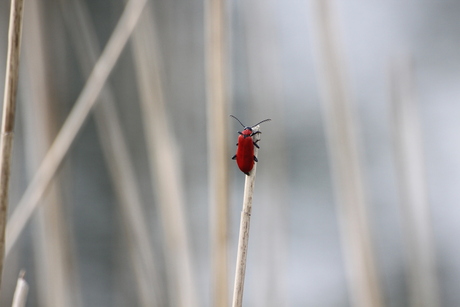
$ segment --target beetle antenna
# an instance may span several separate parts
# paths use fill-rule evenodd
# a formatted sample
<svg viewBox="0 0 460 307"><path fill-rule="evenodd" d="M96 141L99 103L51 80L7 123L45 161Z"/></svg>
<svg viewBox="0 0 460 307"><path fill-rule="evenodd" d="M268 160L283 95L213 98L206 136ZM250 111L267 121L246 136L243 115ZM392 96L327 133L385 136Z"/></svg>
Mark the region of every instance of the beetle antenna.
<svg viewBox="0 0 460 307"><path fill-rule="evenodd" d="M266 119L252 126L251 128L253 128L260 124L264 122L271 121L271 119Z"/></svg>
<svg viewBox="0 0 460 307"><path fill-rule="evenodd" d="M247 127L245 126L244 126L240 120L234 116L232 115L229 116L232 117L238 121L245 129Z"/></svg>

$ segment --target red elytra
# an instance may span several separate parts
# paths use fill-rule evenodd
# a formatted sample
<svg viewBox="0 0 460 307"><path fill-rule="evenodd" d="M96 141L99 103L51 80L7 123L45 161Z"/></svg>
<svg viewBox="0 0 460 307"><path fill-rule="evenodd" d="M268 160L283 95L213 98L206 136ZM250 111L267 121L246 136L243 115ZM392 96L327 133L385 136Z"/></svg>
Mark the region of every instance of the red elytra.
<svg viewBox="0 0 460 307"><path fill-rule="evenodd" d="M239 119L232 115L230 116L236 119L244 128L243 132L238 131L239 134L236 154L231 158L236 160L238 166L241 171L247 175L249 175L249 173L253 168L255 162L258 162L257 158L254 154L254 146L259 148L257 142L260 140L255 140L253 136L262 132L258 131L253 132L253 128L264 122L272 120L270 119L266 119L250 127L243 125Z"/></svg>

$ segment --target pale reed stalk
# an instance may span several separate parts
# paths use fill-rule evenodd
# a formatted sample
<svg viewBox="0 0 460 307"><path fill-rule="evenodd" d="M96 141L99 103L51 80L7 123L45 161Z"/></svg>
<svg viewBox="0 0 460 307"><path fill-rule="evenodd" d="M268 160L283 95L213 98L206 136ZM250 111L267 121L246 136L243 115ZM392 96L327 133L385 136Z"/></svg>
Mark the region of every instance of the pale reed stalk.
<svg viewBox="0 0 460 307"><path fill-rule="evenodd" d="M255 163L252 169L245 179L243 202L243 206L241 214L239 236L237 254L235 277L233 295L232 307L242 307L244 287L248 247L250 223L252 208L253 193L254 191L257 163ZM254 146L254 154L257 158L258 148ZM259 126L252 128L254 133L259 130ZM255 134L255 140L260 139L260 134Z"/></svg>
<svg viewBox="0 0 460 307"><path fill-rule="evenodd" d="M207 135L209 168L208 172L209 196L211 267L211 292L213 307L228 307L229 296L228 285L228 257L229 223L228 152L228 115L227 64L226 41L227 35L226 0L207 0L206 5L206 57L207 79L206 87L207 91Z"/></svg>
<svg viewBox="0 0 460 307"><path fill-rule="evenodd" d="M11 159L15 115L19 68L19 63L21 40L22 30L23 0L12 0L11 2L7 59L5 83L5 89L3 107L3 114L1 130L0 157L0 286L1 284L1 277L3 270L3 265L5 254L5 236L7 219L8 203L8 195Z"/></svg>
<svg viewBox="0 0 460 307"><path fill-rule="evenodd" d="M149 159L149 165L152 181L152 187L156 192L158 209L163 228L166 262L166 269L171 305L179 307L197 307L202 306L199 302L190 238L190 233L187 228L187 218L182 175L176 140L171 124L168 119L167 106L163 90L163 82L160 68L162 64L154 18L153 5L147 6L137 29L133 34L132 44L133 58L136 70L143 124Z"/></svg>
<svg viewBox="0 0 460 307"><path fill-rule="evenodd" d="M128 251L135 276L136 288L138 294L139 306L163 306L164 289L160 281L154 254L154 247L152 242L146 214L140 193L138 180L135 175L133 163L115 104L115 97L111 87L108 83L102 91L100 97L101 102L95 107L94 112L97 131L107 165L115 190L120 208L120 213L127 231ZM61 6L65 21L67 23L80 65L83 71L89 74L100 53L100 50L94 27L87 8L83 2L76 0L60 0Z"/></svg>
<svg viewBox="0 0 460 307"><path fill-rule="evenodd" d="M344 61L342 56L336 15L334 9L335 0L316 0L312 2L312 28L313 44L315 51L320 90L322 101L325 126L328 140L330 161L332 168L338 213L339 223L341 227L341 236L352 306L361 307L380 307L384 306L378 275L368 214L363 175L358 149L358 139L355 130L356 124L353 118L352 101L347 82Z"/></svg>
<svg viewBox="0 0 460 307"><path fill-rule="evenodd" d="M8 223L5 253L7 255L17 240L23 229L35 210L45 191L54 177L61 163L78 133L86 120L90 112L98 100L97 99L106 81L110 74L136 25L138 20L147 0L131 0L126 6L120 19L106 46L91 73L71 112L50 148L12 215Z"/></svg>
<svg viewBox="0 0 460 307"><path fill-rule="evenodd" d="M439 294L439 286L436 268L436 258L429 200L427 190L425 164L423 152L423 143L421 127L414 84L414 69L410 57L403 57L392 63L390 79L392 102L392 117L391 126L393 130L393 137L395 148L395 154L397 165L396 169L399 191L401 198L401 212L402 216L407 273L407 282L410 306L415 307L434 307L441 306L441 298Z"/></svg>
<svg viewBox="0 0 460 307"><path fill-rule="evenodd" d="M26 271L22 270L21 271L18 278L16 287L13 298L12 307L25 307L26 305L28 294L29 288L28 284L25 279L25 272Z"/></svg>

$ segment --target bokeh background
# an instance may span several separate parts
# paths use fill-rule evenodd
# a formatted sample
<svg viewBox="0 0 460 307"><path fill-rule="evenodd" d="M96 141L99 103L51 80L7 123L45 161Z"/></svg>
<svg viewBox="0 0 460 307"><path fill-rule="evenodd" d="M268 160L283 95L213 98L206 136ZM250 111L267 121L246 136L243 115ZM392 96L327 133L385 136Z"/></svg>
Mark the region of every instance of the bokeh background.
<svg viewBox="0 0 460 307"><path fill-rule="evenodd" d="M248 126L269 117L272 121L261 125L262 135L254 199L244 299L244 306L364 306L354 299L353 273L360 268L350 268L346 256L349 243L342 227L340 181L335 180L337 149L330 140L331 101L325 91L332 88L334 71L339 71L339 85L346 89L346 102L337 99L354 137L340 141L355 149L360 171L373 261L382 298L380 306L460 306L460 246L455 238L460 237L460 119L460 3L453 1L367 1L359 0L313 1L238 0L225 2L224 39L226 46L226 110ZM105 85L101 102L112 106L111 112L97 105L83 125L46 194L7 257L3 275L0 306L10 306L19 269L25 269L30 288L28 306L213 306L212 250L209 149L215 127L209 125L207 93L211 84L207 78L207 1L153 0L147 2L134 33L143 27L141 40L129 39ZM10 216L15 209L45 154L75 104L94 64L113 32L125 8L125 1L64 0L26 1L10 196ZM226 132L229 201L228 250L229 293L232 289L244 178L231 158L240 125L227 117L221 124ZM187 235L187 252L173 250L167 227L171 220L164 220L162 191L171 181L177 189L165 194L178 194L179 208L183 209L176 220ZM152 111L164 119L146 117L142 104L142 67L149 71L152 58L159 75L164 108ZM115 109L119 129L116 135L125 142L131 165L129 172L117 170L106 144L110 125L99 123ZM5 70L9 8L9 1L0 1L0 72ZM430 292L438 299L421 304L412 303L411 294L414 280L431 280ZM134 188L140 210L130 215L120 190L126 175ZM398 107L406 100L397 98L398 86L409 93L409 133L404 132L405 118L398 124ZM322 70L330 60L320 41L334 41L330 76ZM417 248L426 248L433 257L417 266ZM151 164L152 147L169 150L156 164ZM403 144L407 144L415 168L405 169ZM196 299L188 305L173 298L184 294L184 286ZM153 260L148 267L137 266L136 258L148 254ZM183 281L171 283L170 270L184 273ZM133 229L139 226L145 244L133 239ZM151 146L148 140L152 133L165 137ZM405 207L413 194L420 196L413 207ZM409 231L412 220L422 221L414 233ZM171 159L174 166L161 172L161 160L168 166ZM156 281L151 283L139 279L146 274ZM158 81L144 81L156 90ZM321 33L321 22L331 26ZM190 262L188 268L179 263L183 259ZM1 73L0 86L3 90L4 77ZM149 101L155 106L157 95ZM327 14L318 14L320 6ZM154 267L154 273L143 274Z"/></svg>

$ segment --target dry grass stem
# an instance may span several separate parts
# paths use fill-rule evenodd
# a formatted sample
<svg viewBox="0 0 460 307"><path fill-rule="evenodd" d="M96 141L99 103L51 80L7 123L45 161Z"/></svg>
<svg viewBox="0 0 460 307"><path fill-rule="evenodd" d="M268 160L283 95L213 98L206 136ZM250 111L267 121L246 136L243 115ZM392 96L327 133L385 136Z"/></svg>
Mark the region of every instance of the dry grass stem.
<svg viewBox="0 0 460 307"><path fill-rule="evenodd" d="M122 218L127 229L129 244L129 252L136 279L140 306L163 306L163 290L155 266L154 251L140 194L138 181L135 175L132 160L130 156L114 102L115 99L109 86L105 86L100 97L101 101L94 110L97 130L104 154L121 208ZM65 16L65 20L68 24L80 64L84 71L89 73L100 52L95 32L86 7L79 1L62 2L62 9Z"/></svg>
<svg viewBox="0 0 460 307"><path fill-rule="evenodd" d="M115 107L113 103L101 103L95 113L97 122L98 133L102 142L104 152L110 173L115 186L115 191L119 200L124 224L127 229L129 253L136 277L137 289L139 296L141 306L161 306L162 291L155 267L154 255L150 232L148 227L145 213L138 188L137 180L133 171L133 166L127 148L125 141L123 140L121 128L116 112Z"/></svg>
<svg viewBox="0 0 460 307"><path fill-rule="evenodd" d="M41 164L11 217L7 230L6 255L10 251L27 222L36 208L39 201L48 187L58 168L85 121L92 108L95 104L98 96L118 59L143 10L146 0L131 0L126 6L115 29L89 77L72 110Z"/></svg>
<svg viewBox="0 0 460 307"><path fill-rule="evenodd" d="M133 53L137 76L146 142L150 160L149 164L153 187L158 197L159 212L163 226L165 238L166 271L168 275L170 301L172 306L187 307L195 307L200 306L196 289L196 282L192 265L193 264L186 218L180 161L175 140L167 115L159 66L161 65L155 25L151 6L147 6L139 26L133 35Z"/></svg>
<svg viewBox="0 0 460 307"><path fill-rule="evenodd" d="M218 307L228 307L229 296L228 291L228 240L229 236L228 171L228 118L227 103L228 99L227 88L227 74L226 33L226 0L207 0L206 5L206 32L207 100L207 134L209 169L209 188L211 251L212 274L211 281L212 305Z"/></svg>
<svg viewBox="0 0 460 307"><path fill-rule="evenodd" d="M243 300L244 284L246 267L248 246L250 223L252 208L253 193L254 189L256 173L257 163L255 163L250 175L245 177L245 181L243 201L243 206L241 214L239 235L235 275L233 295L232 307L241 307ZM258 148L254 146L254 155L258 157ZM253 128L254 133L259 130L259 126ZM260 134L256 134L255 138L260 140Z"/></svg>
<svg viewBox="0 0 460 307"><path fill-rule="evenodd" d="M30 178L34 174L57 132L56 118L53 109L56 105L49 76L47 52L44 42L48 41L44 30L42 2L31 1L25 10L24 50L27 78L23 78L24 86L22 92L25 96L22 121L24 134L27 174ZM65 219L62 198L60 193L61 183L54 181L42 202L47 205L42 207L34 222L33 241L37 284L36 288L39 304L45 306L74 306L80 293L75 281L74 263L71 254L73 250L68 223Z"/></svg>
<svg viewBox="0 0 460 307"><path fill-rule="evenodd" d="M393 111L392 123L397 165L397 171L401 201L403 224L406 242L406 264L408 268L408 284L410 303L411 307L433 307L440 306L439 286L436 271L436 265L430 209L427 192L426 177L424 166L423 147L421 128L414 90L412 64L409 57L404 57L392 63L391 80L392 107Z"/></svg>
<svg viewBox="0 0 460 307"><path fill-rule="evenodd" d="M25 276L25 272L23 269L20 273L18 278L16 287L13 298L12 307L25 307L26 305L28 294L29 288L28 284L24 278Z"/></svg>
<svg viewBox="0 0 460 307"><path fill-rule="evenodd" d="M341 53L341 48L338 36L338 29L333 0L317 0L312 2L312 16L313 42L317 59L317 71L322 96L325 122L329 148L329 155L333 171L338 212L341 229L342 245L344 252L352 306L361 307L378 307L383 306L382 296L375 261L371 233L368 220L363 181L356 137L350 96L346 82L344 63Z"/></svg>
<svg viewBox="0 0 460 307"><path fill-rule="evenodd" d="M3 270L3 266L5 254L5 235L7 219L8 205L8 194L10 174L11 158L16 105L16 99L18 83L19 64L22 30L23 4L23 0L11 0L8 40L8 46L6 70L4 99L3 104L3 110L1 131L0 154L0 286L1 284L1 277Z"/></svg>

